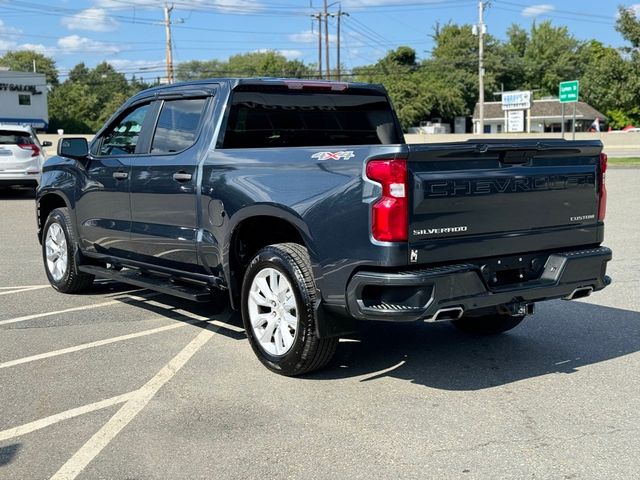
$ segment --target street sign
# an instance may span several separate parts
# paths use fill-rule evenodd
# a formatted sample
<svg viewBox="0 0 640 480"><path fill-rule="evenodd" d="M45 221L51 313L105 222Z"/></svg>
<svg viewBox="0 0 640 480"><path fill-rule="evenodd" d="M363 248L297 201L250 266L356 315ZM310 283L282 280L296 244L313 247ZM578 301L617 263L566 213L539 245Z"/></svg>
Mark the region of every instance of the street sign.
<svg viewBox="0 0 640 480"><path fill-rule="evenodd" d="M508 130L506 130L510 133L520 133L524 132L524 110L512 110L508 112Z"/></svg>
<svg viewBox="0 0 640 480"><path fill-rule="evenodd" d="M526 110L531 108L531 100L532 96L530 91L514 91L510 92L502 92L502 111L517 110Z"/></svg>
<svg viewBox="0 0 640 480"><path fill-rule="evenodd" d="M559 99L560 103L570 103L577 102L579 97L579 81L577 80L571 81L561 82L559 86Z"/></svg>

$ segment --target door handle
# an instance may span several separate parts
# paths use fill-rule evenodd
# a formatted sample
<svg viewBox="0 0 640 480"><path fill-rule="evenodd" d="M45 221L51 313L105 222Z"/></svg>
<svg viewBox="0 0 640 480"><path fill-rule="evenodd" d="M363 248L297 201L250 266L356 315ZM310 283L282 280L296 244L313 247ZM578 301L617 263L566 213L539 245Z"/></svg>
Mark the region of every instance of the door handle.
<svg viewBox="0 0 640 480"><path fill-rule="evenodd" d="M113 178L117 180L123 180L128 178L129 174L127 172L123 172L119 171L113 173Z"/></svg>
<svg viewBox="0 0 640 480"><path fill-rule="evenodd" d="M192 178L192 174L184 172L177 172L173 174L173 179L178 182L186 182L191 180Z"/></svg>

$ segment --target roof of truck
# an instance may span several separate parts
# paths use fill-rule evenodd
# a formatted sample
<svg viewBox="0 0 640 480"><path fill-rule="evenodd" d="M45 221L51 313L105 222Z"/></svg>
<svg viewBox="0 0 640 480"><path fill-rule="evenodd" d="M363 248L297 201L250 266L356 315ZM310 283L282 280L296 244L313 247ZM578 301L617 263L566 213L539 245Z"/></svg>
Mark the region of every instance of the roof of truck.
<svg viewBox="0 0 640 480"><path fill-rule="evenodd" d="M153 87L142 91L134 96L148 95L153 92L160 92L167 90L203 86L218 83L224 83L229 84L232 89L240 85L254 85L259 86L278 85L280 86L298 84L302 85L317 86L336 85L345 86L346 90L354 88L375 90L381 92L386 92L382 85L356 82L343 82L323 80L287 78L256 77L258 78L212 78L195 80L191 80Z"/></svg>

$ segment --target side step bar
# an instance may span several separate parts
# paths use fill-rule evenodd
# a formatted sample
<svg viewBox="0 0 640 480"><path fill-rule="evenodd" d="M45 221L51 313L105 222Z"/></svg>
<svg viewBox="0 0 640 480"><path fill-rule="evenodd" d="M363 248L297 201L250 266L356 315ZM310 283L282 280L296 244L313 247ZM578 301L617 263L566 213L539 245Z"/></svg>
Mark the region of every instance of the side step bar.
<svg viewBox="0 0 640 480"><path fill-rule="evenodd" d="M80 265L79 270L85 273L91 274L99 278L103 278L136 286L152 290L197 302L207 302L211 301L211 295L209 289L204 286L200 288L173 283L170 277L152 276L142 275L139 270L131 269L120 271L92 265Z"/></svg>

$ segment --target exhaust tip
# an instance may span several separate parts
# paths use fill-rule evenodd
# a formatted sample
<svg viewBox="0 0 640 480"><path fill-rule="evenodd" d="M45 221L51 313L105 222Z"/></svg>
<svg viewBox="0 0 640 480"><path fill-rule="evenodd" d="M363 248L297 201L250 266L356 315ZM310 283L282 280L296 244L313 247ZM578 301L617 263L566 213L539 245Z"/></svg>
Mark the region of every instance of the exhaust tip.
<svg viewBox="0 0 640 480"><path fill-rule="evenodd" d="M575 289L569 296L563 298L566 300L573 300L587 297L591 295L592 292L593 294L594 288L590 286L588 287L580 287Z"/></svg>
<svg viewBox="0 0 640 480"><path fill-rule="evenodd" d="M461 307L450 307L438 310L434 315L424 320L426 322L452 321L460 319L464 313L464 309Z"/></svg>

